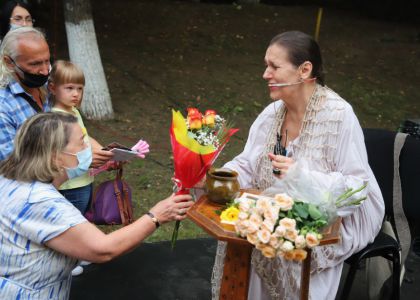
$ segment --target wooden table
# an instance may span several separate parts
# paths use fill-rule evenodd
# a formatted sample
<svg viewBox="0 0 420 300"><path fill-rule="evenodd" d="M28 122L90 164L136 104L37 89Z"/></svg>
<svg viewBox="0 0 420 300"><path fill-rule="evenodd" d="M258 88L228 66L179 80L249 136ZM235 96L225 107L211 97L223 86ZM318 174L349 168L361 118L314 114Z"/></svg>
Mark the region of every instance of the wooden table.
<svg viewBox="0 0 420 300"><path fill-rule="evenodd" d="M220 218L216 211L222 209L223 205L211 202L207 198L204 194L187 212L188 217L207 232L218 240L227 242L227 247L220 293L220 300L246 300L248 295L249 280L250 272L250 261L252 250L254 246L244 239L237 236L233 225L223 224L220 223ZM307 300L309 295L310 272L311 258L311 250L307 249L308 253L307 258L302 262L300 300ZM339 229L341 222L341 218L338 218L334 223L322 232L324 238L320 241L320 245L325 245L340 242Z"/></svg>

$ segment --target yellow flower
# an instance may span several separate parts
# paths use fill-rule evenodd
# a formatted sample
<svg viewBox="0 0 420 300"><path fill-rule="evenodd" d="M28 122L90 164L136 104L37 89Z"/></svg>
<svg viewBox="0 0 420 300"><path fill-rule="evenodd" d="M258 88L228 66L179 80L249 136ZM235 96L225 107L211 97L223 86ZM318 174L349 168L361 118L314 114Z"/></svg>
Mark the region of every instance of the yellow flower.
<svg viewBox="0 0 420 300"><path fill-rule="evenodd" d="M231 224L238 220L239 211L240 210L233 206L231 206L223 211L220 216L221 221L222 219L222 224L223 222L227 223L231 223Z"/></svg>
<svg viewBox="0 0 420 300"><path fill-rule="evenodd" d="M198 112L198 113L191 115L188 116L188 118L190 129L201 129L202 125L202 117L201 113Z"/></svg>
<svg viewBox="0 0 420 300"><path fill-rule="evenodd" d="M216 112L213 110L206 110L205 115L203 118L203 123L208 126L210 127L214 127L215 125L215 120Z"/></svg>

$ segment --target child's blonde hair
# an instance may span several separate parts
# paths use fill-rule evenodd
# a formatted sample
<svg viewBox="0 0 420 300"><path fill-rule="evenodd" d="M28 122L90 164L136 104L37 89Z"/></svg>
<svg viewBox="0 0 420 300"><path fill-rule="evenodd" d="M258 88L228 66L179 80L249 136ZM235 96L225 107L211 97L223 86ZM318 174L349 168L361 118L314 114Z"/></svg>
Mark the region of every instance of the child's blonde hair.
<svg viewBox="0 0 420 300"><path fill-rule="evenodd" d="M85 77L83 72L81 68L75 64L69 61L57 60L53 65L50 74L49 78L49 82L55 85L59 85L71 83L76 84L80 84L85 85ZM51 100L53 106L56 102L55 97L51 95ZM82 99L81 100L78 106L80 106Z"/></svg>

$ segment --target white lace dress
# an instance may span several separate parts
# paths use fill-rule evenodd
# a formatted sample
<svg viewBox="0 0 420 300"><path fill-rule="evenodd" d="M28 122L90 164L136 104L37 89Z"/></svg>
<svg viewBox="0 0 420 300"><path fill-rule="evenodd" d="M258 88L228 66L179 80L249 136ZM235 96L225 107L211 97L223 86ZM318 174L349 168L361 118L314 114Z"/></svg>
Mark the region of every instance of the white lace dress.
<svg viewBox="0 0 420 300"><path fill-rule="evenodd" d="M310 299L335 299L343 266L344 260L371 242L380 230L384 214L384 204L378 184L368 164L362 129L350 105L338 95L328 88L317 86L308 105L299 137L287 144L288 155L296 161L305 160L314 181L328 185L328 181L338 183L342 191L350 187L356 188L361 186L364 182L368 182L368 188L364 190L368 197L360 206L341 209L338 213L343 219L340 231L341 242L333 245L316 247L312 253L310 292ZM276 101L268 106L258 117L251 127L248 139L243 152L224 166L238 172L241 188L258 188L263 190L271 186L276 179L272 174L272 167L267 155L274 147L276 133L281 127L286 111L283 101ZM270 259L263 257L259 251L254 249L251 260L252 264L248 299L299 299L300 274L301 264L280 258ZM213 299L218 299L225 252L225 243L219 242L213 273L212 284Z"/></svg>

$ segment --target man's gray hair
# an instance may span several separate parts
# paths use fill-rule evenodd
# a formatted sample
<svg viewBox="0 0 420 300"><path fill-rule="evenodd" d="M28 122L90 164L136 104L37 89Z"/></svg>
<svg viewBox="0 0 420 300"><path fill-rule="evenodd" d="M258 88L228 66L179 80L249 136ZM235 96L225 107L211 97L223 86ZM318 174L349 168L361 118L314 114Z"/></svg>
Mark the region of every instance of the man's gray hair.
<svg viewBox="0 0 420 300"><path fill-rule="evenodd" d="M10 81L13 77L14 71L9 69L4 59L5 56L10 56L14 61L18 55L18 46L19 40L24 38L40 40L39 39L46 41L44 33L38 29L31 27L22 27L10 31L6 34L0 46L0 88L5 87Z"/></svg>

